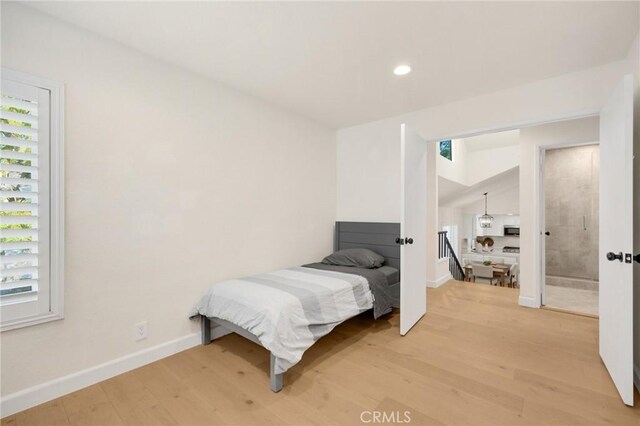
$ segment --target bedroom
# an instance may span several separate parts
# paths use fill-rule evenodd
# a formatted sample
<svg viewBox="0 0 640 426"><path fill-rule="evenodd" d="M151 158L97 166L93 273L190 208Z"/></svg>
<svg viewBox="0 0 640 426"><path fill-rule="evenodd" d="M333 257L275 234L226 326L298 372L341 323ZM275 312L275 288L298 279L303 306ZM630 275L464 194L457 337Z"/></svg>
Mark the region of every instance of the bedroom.
<svg viewBox="0 0 640 426"><path fill-rule="evenodd" d="M2 416L29 424L30 416L88 416L95 406L129 424L145 416L167 414L174 423L189 423L186 411L217 420L210 423L314 423L358 423L361 411L412 409L414 422L419 422L419 401L434 394L423 381L418 388L402 388L402 381L437 375L419 362L394 374L385 372L365 389L349 378L367 376L362 353L370 343L379 347L391 343L406 354L428 353L443 372L433 390L453 386L455 364L438 363L450 354L465 366L464 356L439 332L448 327L435 305L448 299L436 291L427 303L428 314L418 324L430 338L413 344L411 331L401 339L398 312L374 322L363 315L341 325L310 348L276 395L269 392L269 353L232 335L202 347L198 321L187 320L189 310L213 283L318 262L333 252L336 222L400 223L400 172L399 123L406 122L428 140L600 109L620 78L631 71L637 76L637 6L633 4L593 5L448 5L228 3L22 3L2 2L2 67L64 85L64 218L63 319L2 332ZM496 406L461 380L458 385L489 424L491 406L506 417L524 410L522 388L511 389L498 378L489 386L504 397ZM452 397L440 402L449 409L423 413L446 423L465 423L451 411L460 400ZM439 41L433 34L461 20L470 30ZM517 48L530 54L537 67L522 59L500 67L499 60ZM217 387L196 376L192 365L204 366L225 385ZM549 59L542 35L558 39L556 55ZM606 400L613 414L624 408L607 387ZM407 61L413 70L406 76L393 75L393 67ZM515 300L512 315L538 315L539 310L518 307ZM204 394L218 398L221 406L196 404ZM196 380L191 387L174 380L176 371ZM531 30L522 31L505 24L507 16ZM519 297L533 297L531 286L521 285ZM501 44L503 30L513 32L513 42ZM353 22L368 22L361 33L353 34ZM574 13L584 17L584 23L570 27ZM536 20L550 15L554 17L540 29ZM172 409L169 394L182 390ZM136 341L139 323L147 337ZM383 391L384 380L394 384L393 391ZM133 395L144 395L141 405L133 404ZM380 349L380 357L401 356ZM215 371L218 362L232 373ZM576 42L569 28L585 39ZM297 408L285 413L288 403ZM474 384L483 378L471 375Z"/></svg>

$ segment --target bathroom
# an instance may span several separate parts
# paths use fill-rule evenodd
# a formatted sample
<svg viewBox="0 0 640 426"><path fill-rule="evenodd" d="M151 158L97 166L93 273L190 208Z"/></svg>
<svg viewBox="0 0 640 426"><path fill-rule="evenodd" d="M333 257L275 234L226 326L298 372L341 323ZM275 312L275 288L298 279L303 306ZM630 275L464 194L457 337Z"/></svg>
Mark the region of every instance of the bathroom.
<svg viewBox="0 0 640 426"><path fill-rule="evenodd" d="M599 222L599 144L589 144L564 148L545 150L543 184L544 188L545 232L544 244L545 248L545 282L544 307L591 316L598 316L598 284Z"/></svg>

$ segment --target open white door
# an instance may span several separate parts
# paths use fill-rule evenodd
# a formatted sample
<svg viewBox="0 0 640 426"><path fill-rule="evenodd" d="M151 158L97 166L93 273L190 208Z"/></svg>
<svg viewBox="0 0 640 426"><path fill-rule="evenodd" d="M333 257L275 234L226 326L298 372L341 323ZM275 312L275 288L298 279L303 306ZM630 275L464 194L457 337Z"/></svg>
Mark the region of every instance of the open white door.
<svg viewBox="0 0 640 426"><path fill-rule="evenodd" d="M632 139L633 103L633 77L627 74L618 85L601 112L600 119L600 222L599 243L600 247L599 276L599 341L600 355L609 372L618 391L625 404L633 406L633 269L632 260L633 238L633 206L632 202L633 190L633 143Z"/></svg>
<svg viewBox="0 0 640 426"><path fill-rule="evenodd" d="M426 312L426 288L427 276L426 271L427 249L426 194L427 174L427 143L414 131L403 124L401 128L401 232L400 238L401 253L400 334L405 335L411 328Z"/></svg>

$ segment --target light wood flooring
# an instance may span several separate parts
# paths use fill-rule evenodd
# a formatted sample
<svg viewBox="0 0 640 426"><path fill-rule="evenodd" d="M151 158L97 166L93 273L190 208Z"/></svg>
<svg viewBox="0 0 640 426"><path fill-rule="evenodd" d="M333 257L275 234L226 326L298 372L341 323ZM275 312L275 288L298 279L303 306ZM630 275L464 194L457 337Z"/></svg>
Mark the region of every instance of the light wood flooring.
<svg viewBox="0 0 640 426"><path fill-rule="evenodd" d="M383 320L373 321L369 312L342 324L308 351L302 361L285 375L285 389L278 394L271 393L268 384L268 354L265 350L236 335L229 335L205 347L199 346L82 390L4 419L1 425L119 425L291 424L296 425L317 424L322 425L359 424L362 411L382 411L392 415L409 411L412 425L572 425L589 424L640 425L640 405L630 409L622 404L597 353L597 320L553 311L522 308L517 305L518 291L513 289L452 281L439 288L428 290L428 313L406 337L398 334L399 315L395 313Z"/></svg>

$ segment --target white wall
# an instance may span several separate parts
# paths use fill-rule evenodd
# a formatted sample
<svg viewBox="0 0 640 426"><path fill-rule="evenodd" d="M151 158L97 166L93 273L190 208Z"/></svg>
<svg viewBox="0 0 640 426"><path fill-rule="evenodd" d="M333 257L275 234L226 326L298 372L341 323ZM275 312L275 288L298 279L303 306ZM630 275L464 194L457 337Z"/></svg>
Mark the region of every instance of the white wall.
<svg viewBox="0 0 640 426"><path fill-rule="evenodd" d="M468 165L468 185L473 185L485 180L496 175L510 170L519 165L519 148L517 144L512 146L502 147L493 149L481 150L469 152L467 161Z"/></svg>
<svg viewBox="0 0 640 426"><path fill-rule="evenodd" d="M449 269L449 258L438 259L436 270L436 274L437 278L434 282L428 282L427 286L432 288L436 288L444 284L448 281L452 279L452 276Z"/></svg>
<svg viewBox="0 0 640 426"><path fill-rule="evenodd" d="M437 156L437 174L451 181L464 185L469 185L468 172L468 167L469 163L467 159L468 155L466 144L464 139L454 139L452 142L452 154L453 162L440 155ZM439 152L439 144L437 147Z"/></svg>
<svg viewBox="0 0 640 426"><path fill-rule="evenodd" d="M451 181L467 186L471 186L499 174L518 166L519 162L519 147L516 145L486 149L474 150L468 149L468 144L473 143L473 138L469 139L453 139L453 162L439 155L437 161L437 165L438 175L443 177Z"/></svg>
<svg viewBox="0 0 640 426"><path fill-rule="evenodd" d="M315 261L331 251L336 198L335 132L256 99L145 56L127 48L18 5L2 3L2 66L66 83L66 247L65 320L2 333L1 390L3 396L197 331L197 324L185 318L190 307L211 283L222 279ZM148 319L149 339L138 342L132 340L133 323Z"/></svg>
<svg viewBox="0 0 640 426"><path fill-rule="evenodd" d="M571 120L524 128L520 133L521 162L520 167L520 222L521 226L520 243L520 303L527 306L540 306L540 292L539 281L541 276L540 265L540 234L536 235L536 231L540 225L541 202L537 197L540 185L536 171L539 165L539 147L569 145L599 141L599 116L575 120Z"/></svg>
<svg viewBox="0 0 640 426"><path fill-rule="evenodd" d="M599 67L536 82L522 86L374 122L339 130L337 134L338 166L337 220L365 220L398 221L400 216L399 199L400 184L399 177L400 150L398 133L402 122L416 129L425 139L435 141L457 136L463 137L499 129L518 128L525 124L539 123L567 116L578 116L599 111L604 102L621 77L632 70L628 61L622 60Z"/></svg>
<svg viewBox="0 0 640 426"><path fill-rule="evenodd" d="M488 213L493 215L498 214L520 214L520 191L518 185L498 192L490 192L488 195ZM463 213L469 213L480 214L484 213L484 199L480 199L463 207Z"/></svg>
<svg viewBox="0 0 640 426"><path fill-rule="evenodd" d="M337 159L337 220L349 221L398 222L400 218L400 126L401 122L394 119L387 121L379 121L367 125L343 129L338 132L339 150Z"/></svg>
<svg viewBox="0 0 640 426"><path fill-rule="evenodd" d="M427 146L427 165L426 188L434 188L431 191L427 190L426 226L427 236L427 248L426 253L427 259L434 259L435 262L426 262L427 281L427 285L432 286L436 284L439 277L437 266L435 260L438 256L438 245L437 232L439 231L438 222L438 188L437 161L439 154L437 144L432 143Z"/></svg>

